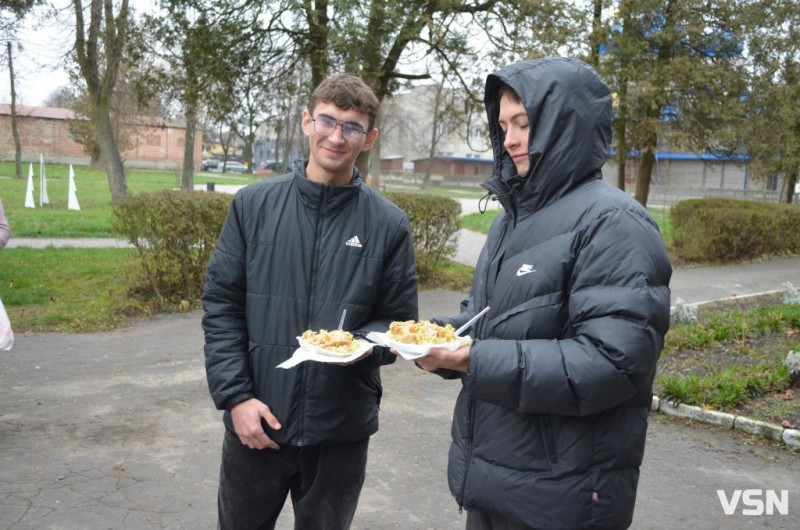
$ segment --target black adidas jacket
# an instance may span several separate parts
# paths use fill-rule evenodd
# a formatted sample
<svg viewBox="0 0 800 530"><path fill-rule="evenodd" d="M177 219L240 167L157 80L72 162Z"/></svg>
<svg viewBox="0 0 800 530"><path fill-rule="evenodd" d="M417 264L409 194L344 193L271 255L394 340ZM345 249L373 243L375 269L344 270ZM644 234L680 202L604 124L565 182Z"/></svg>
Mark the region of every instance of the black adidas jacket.
<svg viewBox="0 0 800 530"><path fill-rule="evenodd" d="M458 325L486 306L492 307L472 332L476 339L454 414L448 473L450 489L462 507L492 512L533 529L625 529L631 522L644 446L656 364L669 324L671 267L657 226L645 208L602 180L601 172L611 140L611 95L605 83L583 62L565 59L543 59L514 64L487 77L485 100L495 158L494 173L484 186L498 197L505 210L494 222L476 268L471 295L464 312L452 322ZM500 80L514 89L521 97L530 121L530 171L519 177L503 146L503 134L498 124Z"/></svg>
<svg viewBox="0 0 800 530"><path fill-rule="evenodd" d="M392 320L417 319L417 288L413 246L408 219L402 211L363 183L357 171L349 186L324 185L307 179L301 166L292 173L248 186L235 195L207 270L207 281L203 297L206 370L210 393L218 409L225 409L224 422L233 431L229 408L254 396L268 405L283 427L276 432L263 423L267 434L278 443L299 446L360 440L378 431L378 410L382 391L379 366L394 362L395 357L383 348L376 348L373 357L346 367L308 361L288 370L275 368L298 348L296 337L305 330L336 329L343 310L347 309L344 329L364 333L373 330L385 331Z"/></svg>

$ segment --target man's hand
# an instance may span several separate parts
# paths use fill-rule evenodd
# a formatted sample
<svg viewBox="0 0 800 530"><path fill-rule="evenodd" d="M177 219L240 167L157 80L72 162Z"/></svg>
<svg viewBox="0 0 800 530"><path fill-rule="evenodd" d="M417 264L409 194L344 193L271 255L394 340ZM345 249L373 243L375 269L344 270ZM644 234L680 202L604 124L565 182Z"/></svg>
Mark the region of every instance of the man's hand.
<svg viewBox="0 0 800 530"><path fill-rule="evenodd" d="M230 411L236 433L242 443L252 449L263 449L268 448L277 450L281 447L267 435L262 426L261 422L263 418L271 428L277 430L282 426L272 413L267 405L255 398L251 398L234 406Z"/></svg>
<svg viewBox="0 0 800 530"><path fill-rule="evenodd" d="M469 366L470 352L470 345L465 345L453 351L445 348L436 347L431 348L428 354L415 360L418 366L429 372L434 372L440 369L448 369L463 372L467 372ZM393 353L397 354L396 350L392 350Z"/></svg>
<svg viewBox="0 0 800 530"><path fill-rule="evenodd" d="M365 360L373 355L373 348L371 348L358 357L348 362L342 363L335 363L341 366L349 366L361 361Z"/></svg>

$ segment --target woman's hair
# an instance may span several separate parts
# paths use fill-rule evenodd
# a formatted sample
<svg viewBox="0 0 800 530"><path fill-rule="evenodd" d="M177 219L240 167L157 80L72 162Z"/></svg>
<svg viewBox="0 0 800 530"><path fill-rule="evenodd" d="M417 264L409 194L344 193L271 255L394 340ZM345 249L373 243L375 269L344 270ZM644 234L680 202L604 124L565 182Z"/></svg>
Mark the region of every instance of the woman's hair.
<svg viewBox="0 0 800 530"><path fill-rule="evenodd" d="M522 103L522 99L520 97L513 88L506 84L501 82L498 89L498 101L504 95L508 95L509 98L516 103Z"/></svg>
<svg viewBox="0 0 800 530"><path fill-rule="evenodd" d="M359 77L349 74L338 74L324 80L313 92L308 107L309 111L312 115L317 103L330 103L344 110L353 109L368 115L369 119L368 131L373 129L380 104L372 89Z"/></svg>

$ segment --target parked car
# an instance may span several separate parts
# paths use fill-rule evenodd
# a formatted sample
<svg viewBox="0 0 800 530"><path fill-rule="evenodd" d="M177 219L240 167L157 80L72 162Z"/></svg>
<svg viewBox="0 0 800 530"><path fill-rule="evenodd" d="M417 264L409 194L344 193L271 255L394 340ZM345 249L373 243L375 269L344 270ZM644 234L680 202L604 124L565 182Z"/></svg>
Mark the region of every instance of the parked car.
<svg viewBox="0 0 800 530"><path fill-rule="evenodd" d="M207 171L211 169L219 169L221 162L216 159L205 159L201 161L201 168L203 171Z"/></svg>
<svg viewBox="0 0 800 530"><path fill-rule="evenodd" d="M245 173L247 170L246 166L240 162L231 160L228 160L224 165L220 163L219 167L222 171L226 172L239 173Z"/></svg>

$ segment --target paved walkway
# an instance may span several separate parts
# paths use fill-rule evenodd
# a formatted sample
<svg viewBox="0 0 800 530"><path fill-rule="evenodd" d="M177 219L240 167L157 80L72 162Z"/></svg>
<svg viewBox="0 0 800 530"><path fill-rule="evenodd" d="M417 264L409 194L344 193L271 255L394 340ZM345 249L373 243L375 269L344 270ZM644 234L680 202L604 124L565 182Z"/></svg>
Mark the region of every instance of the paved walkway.
<svg viewBox="0 0 800 530"><path fill-rule="evenodd" d="M680 299L688 303L700 302L781 289L788 281L796 288L800 288L800 256L792 256L732 265L709 267L682 267L674 269L671 285L673 305ZM128 242L116 239L38 239L12 238L7 247L23 247L44 248L51 245L58 247L129 247ZM461 230L455 261L474 266L485 239L485 235L467 230Z"/></svg>
<svg viewBox="0 0 800 530"><path fill-rule="evenodd" d="M214 530L222 425L207 393L203 364L200 311L187 314L163 315L139 322L130 329L84 335L41 333L19 335L13 351L0 353L0 400L4 405L0 419L0 530L45 529L76 530L159 529ZM797 528L800 500L800 456L715 427L691 426L659 414L652 415L633 527L639 529L697 528L702 529ZM448 530L463 529L465 518L448 492L446 466L452 408L460 383L442 380L403 361L383 370L384 390L380 432L372 438L366 483L352 529ZM790 515L743 516L741 503L734 515L724 515L716 490L723 489L729 499L737 489L788 490ZM421 293L422 317L453 311L458 292L443 298L441 290ZM288 508L276 528L286 530L293 528Z"/></svg>
<svg viewBox="0 0 800 530"><path fill-rule="evenodd" d="M4 404L0 419L0 529L61 529L72 530L117 529L215 529L216 492L222 425L207 393L202 356L201 313L195 313L161 316L137 322L131 329L84 335L44 333L18 334L14 350L0 353L0 402ZM700 529L796 528L800 509L800 456L720 428L692 425L657 414L652 416L633 525L635 529L695 528ZM450 530L463 528L465 520L448 491L445 472L452 408L459 386L416 369L411 363L401 362L382 371L385 388L379 433L372 439L366 484L352 529ZM690 302L778 289L788 280L800 287L800 256L725 267L675 269L672 294ZM744 516L741 502L733 515L725 515L716 492L721 488L729 499L738 489L788 490L790 515ZM421 317L454 313L464 293L448 291L420 292ZM286 510L277 529L292 529L290 510ZM482 243L477 237L465 245L476 247Z"/></svg>

